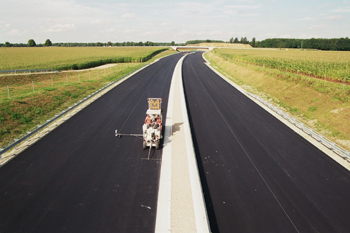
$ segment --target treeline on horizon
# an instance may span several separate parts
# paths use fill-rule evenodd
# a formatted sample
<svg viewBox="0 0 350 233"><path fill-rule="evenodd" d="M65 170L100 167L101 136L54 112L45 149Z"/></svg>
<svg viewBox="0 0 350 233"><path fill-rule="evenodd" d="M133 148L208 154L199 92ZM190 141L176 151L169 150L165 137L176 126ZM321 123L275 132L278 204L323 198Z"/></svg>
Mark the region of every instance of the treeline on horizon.
<svg viewBox="0 0 350 233"><path fill-rule="evenodd" d="M64 47L100 47L121 46L171 46L172 44L173 43L161 42L153 42L149 41L143 42L118 42L114 43L110 42L105 43L101 42L80 43L76 42L67 42L51 43L47 43L47 41L43 44L36 44L34 40L34 44L33 42L29 43L15 43L5 42L4 44L0 43L0 47L45 47L49 46Z"/></svg>
<svg viewBox="0 0 350 233"><path fill-rule="evenodd" d="M237 37L235 39L231 38L228 42L225 42L221 40L191 40L186 42L186 45L190 44L209 43L215 43L213 42L221 43L232 43L249 44L253 47L260 48L281 48L302 49L306 49L327 50L346 51L350 51L350 40L348 37L344 38L338 38L326 39L322 38L300 39L278 38L266 39L261 41L257 41L254 37L250 42L246 37L241 37L240 41Z"/></svg>
<svg viewBox="0 0 350 233"><path fill-rule="evenodd" d="M279 38L267 39L260 41L256 41L253 47L270 48L285 48L308 49L327 50L346 51L350 51L350 40L347 36L346 38L339 38L325 39L321 38L301 39L295 39Z"/></svg>
<svg viewBox="0 0 350 233"><path fill-rule="evenodd" d="M234 39L232 38L227 42L220 40L190 40L185 43L176 43L173 41L169 43L167 42L153 42L149 41L143 42L118 42L114 43L110 42L104 43L100 42L84 43L52 43L49 39L43 44L36 44L34 40L30 39L26 44L22 43L18 43L12 44L10 42L0 43L0 47L43 47L47 46L66 47L100 47L123 46L175 46L173 45L181 46L193 44L206 43L238 43L249 44L253 47L259 48L279 48L302 49L332 50L341 51L350 51L350 40L348 37L344 38L333 38L329 39L321 38L301 39L279 38L275 38L267 39L260 41L256 41L255 37L250 41L245 37L241 37L240 41L237 37Z"/></svg>

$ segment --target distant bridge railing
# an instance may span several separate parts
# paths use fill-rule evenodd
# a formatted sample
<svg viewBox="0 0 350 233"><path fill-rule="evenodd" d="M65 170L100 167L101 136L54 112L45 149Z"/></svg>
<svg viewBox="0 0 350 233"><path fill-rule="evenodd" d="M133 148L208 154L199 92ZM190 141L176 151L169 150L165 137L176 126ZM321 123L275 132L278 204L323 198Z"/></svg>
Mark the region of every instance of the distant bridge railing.
<svg viewBox="0 0 350 233"><path fill-rule="evenodd" d="M203 49L212 50L216 47L199 46L171 46L172 49L176 51L176 50L181 49L189 49L187 50L194 49L192 50Z"/></svg>
<svg viewBox="0 0 350 233"><path fill-rule="evenodd" d="M30 73L47 72L60 72L59 70L49 69L22 69L18 70L0 70L0 74L10 74L8 73L12 74L25 73Z"/></svg>

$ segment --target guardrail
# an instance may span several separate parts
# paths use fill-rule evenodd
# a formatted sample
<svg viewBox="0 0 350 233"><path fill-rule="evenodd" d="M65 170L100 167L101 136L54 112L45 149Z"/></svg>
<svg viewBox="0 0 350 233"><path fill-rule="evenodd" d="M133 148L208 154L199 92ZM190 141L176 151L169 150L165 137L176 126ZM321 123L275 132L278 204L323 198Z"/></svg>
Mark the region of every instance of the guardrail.
<svg viewBox="0 0 350 233"><path fill-rule="evenodd" d="M22 70L0 70L0 74L15 73L13 74L24 73L28 73L45 72L60 72L59 70L49 69L24 69Z"/></svg>
<svg viewBox="0 0 350 233"><path fill-rule="evenodd" d="M72 110L76 109L84 103L96 96L106 89L112 85L128 76L133 73L139 70L148 65L149 64L145 64L144 66L138 68L127 74L123 76L117 80L110 83L91 94L76 103L72 106L68 107L68 109L63 111L59 114L55 115L53 118L46 120L44 124L42 125L38 125L38 127L32 131L26 133L28 134L24 135L17 139L14 139L14 142L10 145L5 148L0 148L0 159L2 159L2 155L12 149L16 150L18 146L26 141L31 142L31 138L43 131L52 124L56 123L56 127L58 125L58 121L57 120L65 116L70 113L72 113Z"/></svg>
<svg viewBox="0 0 350 233"><path fill-rule="evenodd" d="M246 91L246 94L256 99L261 103L282 117L287 120L301 130L334 152L344 159L346 159L349 163L350 161L350 152L331 141L304 124L296 120L288 114L281 110L276 107L270 103L258 96L253 94Z"/></svg>

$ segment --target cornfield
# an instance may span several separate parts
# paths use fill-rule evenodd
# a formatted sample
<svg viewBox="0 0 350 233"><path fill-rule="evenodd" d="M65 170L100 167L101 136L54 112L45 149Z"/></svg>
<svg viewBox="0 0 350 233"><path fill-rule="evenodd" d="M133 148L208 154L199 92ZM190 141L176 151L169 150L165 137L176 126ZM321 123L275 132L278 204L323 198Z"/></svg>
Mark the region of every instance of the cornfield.
<svg viewBox="0 0 350 233"><path fill-rule="evenodd" d="M8 48L2 47L0 50L0 70L36 69L53 69L60 70L89 68L110 63L119 63L144 62L148 60L156 54L167 49L166 47L36 47L14 48Z"/></svg>
<svg viewBox="0 0 350 233"><path fill-rule="evenodd" d="M226 49L216 49L213 53L223 58L235 62L242 62L258 66L274 69L283 70L287 72L296 73L338 82L343 82L350 83L350 52L330 51L312 51L290 50L248 50Z"/></svg>

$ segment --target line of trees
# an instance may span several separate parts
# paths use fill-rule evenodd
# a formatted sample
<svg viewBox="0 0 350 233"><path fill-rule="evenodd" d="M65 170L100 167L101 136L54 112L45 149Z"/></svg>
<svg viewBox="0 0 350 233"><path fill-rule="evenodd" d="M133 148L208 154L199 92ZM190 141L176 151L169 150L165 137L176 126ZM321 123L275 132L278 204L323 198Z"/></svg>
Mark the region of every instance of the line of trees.
<svg viewBox="0 0 350 233"><path fill-rule="evenodd" d="M237 43L246 44L250 44L250 43L247 38L248 37L241 37L240 41L237 36L234 40L233 37L231 37L228 43ZM255 44L255 38L254 38L251 40L254 41Z"/></svg>
<svg viewBox="0 0 350 233"><path fill-rule="evenodd" d="M344 38L339 38L325 39L321 38L301 39L275 38L262 40L257 42L254 36L250 42L246 37L241 37L240 39L231 37L227 43L236 43L249 44L253 47L272 48L291 48L310 49L327 50L350 51L350 40L348 37ZM181 43L177 44L173 41L169 43L167 42L153 42L149 41L143 42L118 42L114 43L110 42L104 43L100 42L86 43L52 43L50 39L47 39L44 44L37 44L33 39L29 39L27 44L17 43L13 44L9 42L6 42L3 44L0 43L0 47L42 47L46 46L69 47L94 47L129 46L163 46L182 45L186 45L202 43L226 43L221 40L194 40L186 41L186 43Z"/></svg>
<svg viewBox="0 0 350 233"><path fill-rule="evenodd" d="M310 49L327 50L350 51L350 40L347 36L346 38L338 38L326 39L322 38L300 39L277 38L263 40L259 42L256 42L256 47L271 48L291 48Z"/></svg>
<svg viewBox="0 0 350 233"><path fill-rule="evenodd" d="M241 37L239 41L238 37L237 36L234 40L232 36L228 42L229 43L234 43L249 44L253 47L256 47L256 40L254 36L252 39L252 41L250 41L246 38L248 37Z"/></svg>
<svg viewBox="0 0 350 233"><path fill-rule="evenodd" d="M109 41L110 42L104 43L100 42L84 43L73 43L69 42L63 43L52 43L50 39L47 39L44 44L36 44L36 43L33 39L29 39L27 44L21 43L15 43L5 42L4 44L0 43L0 47L42 47L46 46L67 47L99 47L124 46L169 46L176 43L172 41L173 42L166 43L168 42L153 42L149 41L143 42L129 42L131 41L125 42L119 42L113 43Z"/></svg>
<svg viewBox="0 0 350 233"><path fill-rule="evenodd" d="M255 37L252 38L252 41L248 41L247 37L241 37L241 39L231 37L228 43L236 43L249 44L253 47L270 48L283 48L308 49L327 50L346 51L350 51L350 40L348 37L344 38L337 38L327 39L321 38L301 39L279 38L266 39L261 41L256 41Z"/></svg>
<svg viewBox="0 0 350 233"><path fill-rule="evenodd" d="M220 40L212 40L206 39L208 40L194 40L186 41L185 45L192 44L207 43L225 43L224 41Z"/></svg>

